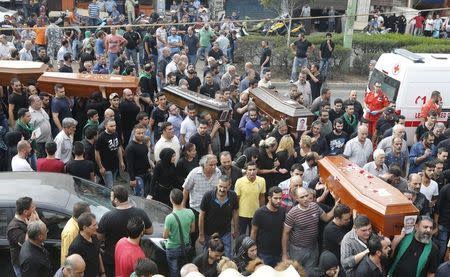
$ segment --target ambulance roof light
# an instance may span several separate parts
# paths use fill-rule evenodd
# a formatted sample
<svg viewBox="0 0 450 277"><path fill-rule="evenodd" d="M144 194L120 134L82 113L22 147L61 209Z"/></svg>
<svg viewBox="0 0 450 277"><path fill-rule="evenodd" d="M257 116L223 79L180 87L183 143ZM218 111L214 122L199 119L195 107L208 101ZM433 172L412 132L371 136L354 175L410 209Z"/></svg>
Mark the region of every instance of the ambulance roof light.
<svg viewBox="0 0 450 277"><path fill-rule="evenodd" d="M414 62L415 63L424 63L424 57L421 56L417 54L411 52L405 49L395 49L394 48L393 53L404 57Z"/></svg>

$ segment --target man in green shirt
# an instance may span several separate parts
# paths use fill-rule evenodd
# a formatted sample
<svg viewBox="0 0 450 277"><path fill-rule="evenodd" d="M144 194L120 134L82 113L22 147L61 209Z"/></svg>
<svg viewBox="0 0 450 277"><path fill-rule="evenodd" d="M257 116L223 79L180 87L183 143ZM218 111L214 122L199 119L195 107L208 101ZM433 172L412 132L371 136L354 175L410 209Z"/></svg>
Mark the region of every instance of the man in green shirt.
<svg viewBox="0 0 450 277"><path fill-rule="evenodd" d="M211 40L215 37L214 34L213 30L210 28L210 24L206 22L203 28L200 30L199 35L199 42L200 46L197 57L203 60L202 56L203 56L205 61L208 57L208 54L211 48Z"/></svg>
<svg viewBox="0 0 450 277"><path fill-rule="evenodd" d="M183 200L183 194L181 190L177 189L172 189L169 196L173 207L173 212L166 216L164 226L163 238L167 239L166 246L166 257L171 277L180 277L180 270L182 266L186 261L187 255L186 257L185 251L189 246L189 234L195 230L195 217L193 211L185 208L182 204Z"/></svg>

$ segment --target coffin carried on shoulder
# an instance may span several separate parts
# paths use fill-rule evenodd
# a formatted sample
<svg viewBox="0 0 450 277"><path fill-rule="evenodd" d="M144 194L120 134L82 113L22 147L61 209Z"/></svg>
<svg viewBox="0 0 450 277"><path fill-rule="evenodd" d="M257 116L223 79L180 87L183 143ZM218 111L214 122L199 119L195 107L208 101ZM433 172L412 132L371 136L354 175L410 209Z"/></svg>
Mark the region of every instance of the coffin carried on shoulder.
<svg viewBox="0 0 450 277"><path fill-rule="evenodd" d="M310 126L314 119L314 116L311 111L297 102L286 97L273 90L259 87L250 90L250 96L260 111L272 120L279 121L283 119L286 120L287 124L291 129L293 131L305 131L309 125Z"/></svg>
<svg viewBox="0 0 450 277"><path fill-rule="evenodd" d="M101 87L105 88L106 94L108 95L114 92L121 94L125 88L131 89L135 93L139 83L137 78L134 76L129 76L94 74L68 73L46 72L38 78L38 88L43 91L53 93L55 84L62 84L65 89L66 95L70 96L89 97L94 92L100 91Z"/></svg>
<svg viewBox="0 0 450 277"><path fill-rule="evenodd" d="M198 114L204 111L209 112L214 120L223 121L228 121L232 115L232 111L225 103L221 103L216 101L212 98L206 96L186 89L183 89L177 86L167 86L163 88L165 93L166 97L169 102L173 103L183 109L189 104L192 103L196 105Z"/></svg>
<svg viewBox="0 0 450 277"><path fill-rule="evenodd" d="M34 82L44 73L48 66L41 62L24 61L8 60L0 60L0 83L3 87L9 85L12 78L17 78L23 83L21 84L27 85L30 81Z"/></svg>
<svg viewBox="0 0 450 277"><path fill-rule="evenodd" d="M355 164L341 156L328 156L318 161L319 170L319 174L322 180L336 197L341 199L342 203L357 211L358 213L367 215L375 229L386 236L391 236L399 234L403 228L405 216L411 216L418 215L418 210L400 191L382 180L372 175Z"/></svg>

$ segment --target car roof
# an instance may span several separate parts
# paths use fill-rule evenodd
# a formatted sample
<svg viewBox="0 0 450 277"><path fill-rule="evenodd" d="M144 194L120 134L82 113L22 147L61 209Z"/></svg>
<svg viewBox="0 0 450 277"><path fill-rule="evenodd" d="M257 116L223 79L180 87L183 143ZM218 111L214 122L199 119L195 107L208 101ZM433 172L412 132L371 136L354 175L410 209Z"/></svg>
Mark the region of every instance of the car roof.
<svg viewBox="0 0 450 277"><path fill-rule="evenodd" d="M35 202L46 203L50 203L54 206L58 206L62 208L66 207L69 200L72 194L75 194L74 189L74 177L67 174L35 172L2 172L0 175L0 202L9 202L25 196L31 197Z"/></svg>

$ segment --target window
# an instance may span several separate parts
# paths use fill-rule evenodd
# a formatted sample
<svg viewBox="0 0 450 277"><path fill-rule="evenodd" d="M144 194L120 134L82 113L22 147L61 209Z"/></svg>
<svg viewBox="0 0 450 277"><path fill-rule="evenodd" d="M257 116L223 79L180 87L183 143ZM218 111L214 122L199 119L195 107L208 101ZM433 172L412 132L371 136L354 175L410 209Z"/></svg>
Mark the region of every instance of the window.
<svg viewBox="0 0 450 277"><path fill-rule="evenodd" d="M46 225L48 229L47 239L51 239L60 240L61 238L61 233L68 220L70 219L70 216L57 212L38 208L38 213L40 218Z"/></svg>
<svg viewBox="0 0 450 277"><path fill-rule="evenodd" d="M373 91L375 82L380 82L382 86L382 90L389 100L394 101L396 101L397 97L398 90L400 85L399 81L392 78L387 75L376 69L374 69L374 70L369 81L369 88L372 92Z"/></svg>
<svg viewBox="0 0 450 277"><path fill-rule="evenodd" d="M5 238L6 238L6 234L8 225L9 224L8 215L9 208L2 207L1 209L0 207L0 239Z"/></svg>

